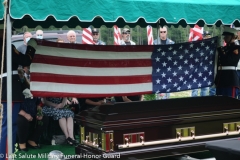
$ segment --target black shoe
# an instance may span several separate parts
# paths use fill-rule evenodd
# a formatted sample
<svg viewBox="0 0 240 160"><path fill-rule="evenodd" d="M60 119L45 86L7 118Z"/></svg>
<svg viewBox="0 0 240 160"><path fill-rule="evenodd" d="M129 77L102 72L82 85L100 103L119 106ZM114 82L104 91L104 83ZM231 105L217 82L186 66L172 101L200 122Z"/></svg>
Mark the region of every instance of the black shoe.
<svg viewBox="0 0 240 160"><path fill-rule="evenodd" d="M33 146L28 143L27 142L27 146L30 148L35 149L40 149L41 148L40 145L34 146Z"/></svg>
<svg viewBox="0 0 240 160"><path fill-rule="evenodd" d="M66 140L68 144L76 146L80 143L78 141L71 139L73 138L68 137Z"/></svg>
<svg viewBox="0 0 240 160"><path fill-rule="evenodd" d="M18 151L27 152L28 152L28 148L23 148L22 150L19 146Z"/></svg>

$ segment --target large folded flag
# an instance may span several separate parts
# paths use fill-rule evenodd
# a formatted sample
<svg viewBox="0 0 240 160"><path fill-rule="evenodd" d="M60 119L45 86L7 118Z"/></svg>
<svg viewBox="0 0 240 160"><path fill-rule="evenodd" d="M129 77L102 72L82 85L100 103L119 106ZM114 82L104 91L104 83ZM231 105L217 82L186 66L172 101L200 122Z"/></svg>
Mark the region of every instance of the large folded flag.
<svg viewBox="0 0 240 160"><path fill-rule="evenodd" d="M121 37L121 32L120 27L119 29L117 25L112 26L114 27L114 45L120 45Z"/></svg>
<svg viewBox="0 0 240 160"><path fill-rule="evenodd" d="M152 28L149 24L147 27L147 35L148 41L148 45L153 45L153 37Z"/></svg>
<svg viewBox="0 0 240 160"><path fill-rule="evenodd" d="M203 35L203 27L199 27L198 25L195 25L193 29L192 27L190 30L189 38L189 42L193 41L202 40L203 38L202 33Z"/></svg>
<svg viewBox="0 0 240 160"><path fill-rule="evenodd" d="M31 90L34 96L45 97L65 97L69 96L82 97L104 97L118 95L130 95L156 93L161 93L174 92L199 88L205 87L213 85L214 74L215 54L217 43L217 38L212 38L201 41L198 41L168 45L158 45L120 46L108 45L110 46L73 44L63 43L58 43L46 41L37 41L36 54L31 65Z"/></svg>

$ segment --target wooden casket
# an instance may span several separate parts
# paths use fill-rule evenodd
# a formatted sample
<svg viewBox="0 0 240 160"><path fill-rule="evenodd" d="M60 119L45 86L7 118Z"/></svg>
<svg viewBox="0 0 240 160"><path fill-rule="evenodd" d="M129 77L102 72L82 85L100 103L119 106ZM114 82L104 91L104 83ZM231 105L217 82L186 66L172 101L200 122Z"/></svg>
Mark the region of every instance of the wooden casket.
<svg viewBox="0 0 240 160"><path fill-rule="evenodd" d="M118 158L123 159L142 159L162 157L173 156L197 152L206 151L205 145L207 142L216 141L224 139L232 139L239 137L240 129L240 101L229 97L219 96L214 96L210 97L204 97L186 98L163 100L109 104L96 107L82 112L74 118L80 126L80 143L75 149L77 155L96 155L96 159Z"/></svg>

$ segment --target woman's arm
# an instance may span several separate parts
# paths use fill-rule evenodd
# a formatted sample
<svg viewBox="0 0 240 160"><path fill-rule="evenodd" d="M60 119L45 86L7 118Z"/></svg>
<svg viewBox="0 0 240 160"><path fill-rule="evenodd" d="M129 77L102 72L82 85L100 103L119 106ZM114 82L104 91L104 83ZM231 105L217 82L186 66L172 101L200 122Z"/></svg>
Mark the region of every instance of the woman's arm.
<svg viewBox="0 0 240 160"><path fill-rule="evenodd" d="M68 97L65 97L63 98L61 103L57 104L55 108L62 108L67 105L69 104L67 103L70 103L68 99L66 98Z"/></svg>
<svg viewBox="0 0 240 160"><path fill-rule="evenodd" d="M95 106L99 106L103 104L105 104L104 100L101 100L97 102L95 102L89 99L86 99L85 102L87 104Z"/></svg>
<svg viewBox="0 0 240 160"><path fill-rule="evenodd" d="M53 103L49 101L45 98L43 98L43 103L47 106L57 107L58 104Z"/></svg>
<svg viewBox="0 0 240 160"><path fill-rule="evenodd" d="M73 97L72 98L71 103L76 104L78 104L79 103L77 98Z"/></svg>
<svg viewBox="0 0 240 160"><path fill-rule="evenodd" d="M31 120L33 119L31 115L27 113L23 110L20 110L19 115L23 116L24 117L29 121L33 121Z"/></svg>
<svg viewBox="0 0 240 160"><path fill-rule="evenodd" d="M131 102L131 100L126 96L122 96L123 101L126 102Z"/></svg>
<svg viewBox="0 0 240 160"><path fill-rule="evenodd" d="M20 110L18 114L24 117L25 117L26 113L27 114L24 110Z"/></svg>

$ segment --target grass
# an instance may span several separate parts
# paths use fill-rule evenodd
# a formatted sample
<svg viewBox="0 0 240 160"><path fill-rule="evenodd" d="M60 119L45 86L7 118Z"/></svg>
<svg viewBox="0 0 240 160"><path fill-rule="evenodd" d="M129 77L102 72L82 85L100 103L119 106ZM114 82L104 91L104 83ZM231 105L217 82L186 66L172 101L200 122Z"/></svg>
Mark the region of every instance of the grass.
<svg viewBox="0 0 240 160"><path fill-rule="evenodd" d="M30 149L28 150L30 151L26 152L19 151L15 153L16 155L16 159L14 160L25 160L29 159L40 160L48 160L48 155L51 151L56 150L60 151L65 155L75 155L75 150L74 146L72 146L65 144L67 145L40 145L43 147L40 149Z"/></svg>
<svg viewBox="0 0 240 160"><path fill-rule="evenodd" d="M176 92L170 93L170 98L180 98L187 97L191 97L191 90L189 91Z"/></svg>
<svg viewBox="0 0 240 160"><path fill-rule="evenodd" d="M175 92L170 93L170 99L173 98L178 98L191 97L191 90L187 90L189 91ZM146 94L148 95L144 95L144 100L155 100L156 99L156 95L154 94Z"/></svg>

